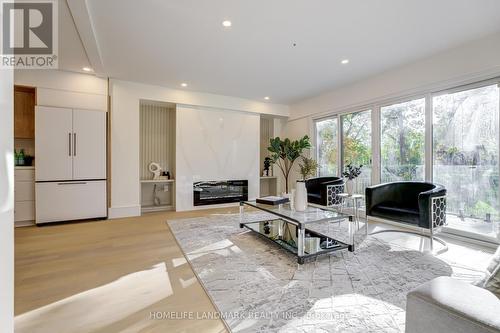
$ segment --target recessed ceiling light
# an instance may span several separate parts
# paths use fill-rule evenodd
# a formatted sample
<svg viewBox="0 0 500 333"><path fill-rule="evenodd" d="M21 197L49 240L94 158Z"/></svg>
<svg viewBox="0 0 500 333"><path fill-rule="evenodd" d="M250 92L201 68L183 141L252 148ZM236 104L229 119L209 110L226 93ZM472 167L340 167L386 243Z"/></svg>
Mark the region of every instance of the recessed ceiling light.
<svg viewBox="0 0 500 333"><path fill-rule="evenodd" d="M341 64L348 64L349 63L349 59L343 59L341 62Z"/></svg>
<svg viewBox="0 0 500 333"><path fill-rule="evenodd" d="M189 85L186 83L181 83L182 88L183 87L187 87Z"/></svg>
<svg viewBox="0 0 500 333"><path fill-rule="evenodd" d="M86 72L92 72L93 71L92 68L88 67L83 67L82 70Z"/></svg>
<svg viewBox="0 0 500 333"><path fill-rule="evenodd" d="M270 100L270 98L271 97L267 96L263 98L266 100Z"/></svg>
<svg viewBox="0 0 500 333"><path fill-rule="evenodd" d="M228 20L224 20L222 23L223 26L226 27L230 27L232 26L232 22Z"/></svg>

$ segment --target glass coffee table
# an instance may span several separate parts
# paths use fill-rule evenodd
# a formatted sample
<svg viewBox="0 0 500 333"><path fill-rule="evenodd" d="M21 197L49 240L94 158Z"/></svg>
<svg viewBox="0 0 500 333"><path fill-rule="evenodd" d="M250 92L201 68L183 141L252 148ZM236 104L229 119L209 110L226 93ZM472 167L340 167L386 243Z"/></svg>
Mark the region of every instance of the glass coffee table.
<svg viewBox="0 0 500 333"><path fill-rule="evenodd" d="M296 255L299 264L303 264L306 259L335 251L343 250L354 251L354 233L355 225L353 216L339 212L329 207L309 205L305 211L301 212L293 210L288 203L277 205L269 205L258 203L254 201L241 201L240 206L240 228L246 228L272 241ZM269 213L267 217L257 220L246 220L245 208L253 208Z"/></svg>

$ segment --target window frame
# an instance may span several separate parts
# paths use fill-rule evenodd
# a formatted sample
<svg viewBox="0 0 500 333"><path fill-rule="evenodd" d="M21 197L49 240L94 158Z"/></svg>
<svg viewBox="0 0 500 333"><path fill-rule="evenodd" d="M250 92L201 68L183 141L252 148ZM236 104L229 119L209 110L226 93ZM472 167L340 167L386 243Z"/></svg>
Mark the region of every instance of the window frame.
<svg viewBox="0 0 500 333"><path fill-rule="evenodd" d="M433 163L434 159L433 152L433 97L443 94L453 93L486 86L496 84L500 87L500 77L498 71L490 74L457 80L437 83L398 94L376 97L364 103L352 104L352 106L348 106L317 113L309 118L310 133L314 135L314 156L318 158L317 141L316 122L327 119L337 118L338 142L338 173L340 176L343 167L341 118L343 115L362 111L371 110L372 142L372 173L371 177L372 185L381 184L381 108L395 104L406 102L415 99L425 99L425 120L424 167L425 181L433 182ZM500 244L500 240L484 239L477 235L457 232L452 232L468 239L474 239L487 242L494 244ZM443 228L443 231L450 234L449 228ZM499 143L499 157L500 155L500 141ZM500 116L499 118L499 129L500 127Z"/></svg>
<svg viewBox="0 0 500 333"><path fill-rule="evenodd" d="M384 101L384 103L377 104L378 112L378 175L377 173L378 184L382 183L382 166L381 153L382 133L381 129L382 117L382 108L394 105L422 99L424 100L424 155L424 164L424 177L423 181L430 181L427 177L427 169L428 171L427 158L428 143L427 136L427 128L429 123L428 118L428 94L414 94L416 95L407 96L400 98L391 99Z"/></svg>
<svg viewBox="0 0 500 333"><path fill-rule="evenodd" d="M338 160L337 167L337 175L334 176L340 177L341 173L340 172L340 166L341 162L339 159L341 156L341 143L340 139L339 126L340 118L338 114L329 116L323 117L313 119L313 127L314 133L313 144L315 148L314 154L316 161L319 161L319 153L318 136L317 123L323 121L336 119L337 123L337 162ZM328 175L321 175L319 166L315 176L319 177L330 176Z"/></svg>
<svg viewBox="0 0 500 333"><path fill-rule="evenodd" d="M373 108L369 107L370 108L363 108L355 110L346 111L338 114L339 120L338 127L339 125L339 132L340 146L339 150L340 156L340 161L339 166L340 172L340 176L345 168L344 155L344 147L343 143L344 139L343 124L343 117L353 114L357 113L370 112L370 127L371 137L370 141L371 149L371 168L372 170L370 176L370 181L373 186L374 179L373 174L374 162L373 164L374 158L373 143L374 139L373 134Z"/></svg>
<svg viewBox="0 0 500 333"><path fill-rule="evenodd" d="M434 111L433 102L434 98L440 96L448 94L453 94L486 87L497 85L500 95L500 77L495 79L486 80L442 90L428 94L430 100L429 103L430 130L429 137L430 135L430 147L429 151L430 161L430 181L433 182L434 178L433 167L434 169L434 130L433 126L434 120ZM477 239L489 242L492 241L485 236L477 234L471 234L465 231L454 229L446 226L443 231L472 239ZM498 141L498 155L500 158L500 134L497 139ZM500 115L499 114L498 127L500 130ZM498 203L500 208L500 193L498 196ZM500 162L497 166L500 175ZM499 112L500 114L500 99L499 97ZM495 242L500 243L500 238Z"/></svg>

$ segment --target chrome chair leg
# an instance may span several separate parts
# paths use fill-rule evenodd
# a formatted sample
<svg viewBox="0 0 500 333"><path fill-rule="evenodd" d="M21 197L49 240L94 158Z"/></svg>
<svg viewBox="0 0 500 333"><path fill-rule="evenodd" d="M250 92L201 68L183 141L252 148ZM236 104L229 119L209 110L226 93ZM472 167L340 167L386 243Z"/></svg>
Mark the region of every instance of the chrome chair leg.
<svg viewBox="0 0 500 333"><path fill-rule="evenodd" d="M426 237L430 239L430 244L431 252L435 253L434 252L433 245L433 241L436 241L443 245L443 248L439 250L436 254L440 254L447 251L448 250L448 246L446 242L440 238L433 236L433 235L432 231L430 236L428 236L424 234L412 231L399 230L395 230L392 229L388 230L382 230L370 233L369 235L374 235L382 233L391 232L410 234L416 235L422 237Z"/></svg>

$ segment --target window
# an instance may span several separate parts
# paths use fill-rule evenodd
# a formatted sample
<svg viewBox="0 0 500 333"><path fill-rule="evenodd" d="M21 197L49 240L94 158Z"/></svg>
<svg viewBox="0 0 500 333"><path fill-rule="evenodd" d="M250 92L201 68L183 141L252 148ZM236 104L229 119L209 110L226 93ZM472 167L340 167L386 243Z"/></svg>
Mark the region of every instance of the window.
<svg viewBox="0 0 500 333"><path fill-rule="evenodd" d="M320 120L315 123L316 129L317 160L319 165L318 174L320 176L336 176L338 173L338 122L337 118L329 118L331 119Z"/></svg>
<svg viewBox="0 0 500 333"><path fill-rule="evenodd" d="M496 236L495 226L493 220L498 221L499 215L499 90L496 84L433 97L433 181L442 184L447 188L447 205L448 219L450 227L480 234Z"/></svg>
<svg viewBox="0 0 500 333"><path fill-rule="evenodd" d="M356 180L355 185L355 192L357 193L364 194L365 188L371 184L371 174L372 170L371 163L372 158L371 135L371 110L359 112L344 115L341 117L342 123L342 145L343 165L352 164L358 166L363 164L362 173Z"/></svg>
<svg viewBox="0 0 500 333"><path fill-rule="evenodd" d="M387 182L405 180L424 180L425 176L424 172L425 140L425 99L423 98L383 107L381 109L381 183Z"/></svg>

